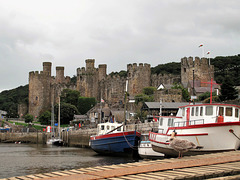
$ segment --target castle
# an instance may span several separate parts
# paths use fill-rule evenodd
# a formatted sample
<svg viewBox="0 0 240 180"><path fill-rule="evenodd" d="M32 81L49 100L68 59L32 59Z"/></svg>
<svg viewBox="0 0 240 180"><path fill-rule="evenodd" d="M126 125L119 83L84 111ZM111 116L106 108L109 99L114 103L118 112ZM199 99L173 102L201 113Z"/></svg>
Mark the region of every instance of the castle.
<svg viewBox="0 0 240 180"><path fill-rule="evenodd" d="M124 102L124 92L126 88L126 80L128 79L128 94L133 97L142 92L143 88L151 86L157 87L161 84L172 84L175 82L180 82L185 85L189 80L193 79L192 72L194 68L196 80L210 81L213 76L214 67L208 64L208 60L204 58L201 59L196 57L194 62L192 57L181 59L181 77L169 74L170 75L164 74L151 74L151 68L150 64L141 64L137 65L136 63L127 65L127 77L121 77L118 75L106 75L107 68L107 64L101 64L95 69L95 59L86 59L86 67L77 68L77 82L71 82L71 78L67 76L64 76L64 67L56 67L56 77L52 76L51 72L52 66L52 62L43 62L43 71L39 72L37 71L29 73L29 102L28 113L38 117L43 112L50 109L52 104L57 103L62 90L65 89L70 89L79 91L81 96L90 97L95 97L98 102L103 99L111 106L117 105L121 102ZM176 102L181 101L181 95L176 95L176 92L169 90L165 97L165 101ZM160 97L158 96L164 97L164 93L156 92L161 95L155 95L155 100L158 101Z"/></svg>

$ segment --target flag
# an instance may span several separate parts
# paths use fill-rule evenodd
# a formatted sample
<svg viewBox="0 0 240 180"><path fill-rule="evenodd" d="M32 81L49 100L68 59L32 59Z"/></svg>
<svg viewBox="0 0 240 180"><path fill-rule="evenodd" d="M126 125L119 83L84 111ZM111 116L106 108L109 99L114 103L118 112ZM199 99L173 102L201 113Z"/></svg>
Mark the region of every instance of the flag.
<svg viewBox="0 0 240 180"><path fill-rule="evenodd" d="M210 51L208 51L207 54L210 54Z"/></svg>
<svg viewBox="0 0 240 180"><path fill-rule="evenodd" d="M104 102L104 99L101 98L101 102Z"/></svg>
<svg viewBox="0 0 240 180"><path fill-rule="evenodd" d="M200 44L199 47L202 47L203 45L204 44Z"/></svg>

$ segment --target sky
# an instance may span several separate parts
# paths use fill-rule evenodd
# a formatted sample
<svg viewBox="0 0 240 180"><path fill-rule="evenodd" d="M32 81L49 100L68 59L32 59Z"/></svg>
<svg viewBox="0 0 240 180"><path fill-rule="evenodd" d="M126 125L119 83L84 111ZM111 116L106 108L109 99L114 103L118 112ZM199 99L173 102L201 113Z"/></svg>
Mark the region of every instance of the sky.
<svg viewBox="0 0 240 180"><path fill-rule="evenodd" d="M180 62L183 57L195 56L202 57L230 56L240 54L240 1L234 0L7 0L0 0L0 91L11 89L28 84L29 71L42 71L42 62L52 62L52 76L56 76L55 71L56 66L65 66L65 76L71 76L76 75L76 69L80 67L85 67L85 59L95 59L95 68L100 64L107 64L107 74L123 70L127 70L127 64L138 63L147 63L154 67L159 64L163 64L171 62ZM207 51L210 51L210 56L206 55ZM203 47L199 47L203 42Z"/></svg>

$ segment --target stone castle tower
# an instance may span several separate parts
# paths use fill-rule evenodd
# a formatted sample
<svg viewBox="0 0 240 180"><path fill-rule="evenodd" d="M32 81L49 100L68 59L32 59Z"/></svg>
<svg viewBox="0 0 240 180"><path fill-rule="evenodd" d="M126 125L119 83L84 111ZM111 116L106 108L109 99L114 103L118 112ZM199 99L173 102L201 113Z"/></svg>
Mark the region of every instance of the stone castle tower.
<svg viewBox="0 0 240 180"><path fill-rule="evenodd" d="M143 88L145 87L149 87L151 83L151 78L150 80L151 74L151 69L150 64L144 64L144 66L141 62L138 67L136 63L132 64L128 64L127 67L128 76L129 84L128 91L130 95L134 96L137 94L142 93Z"/></svg>
<svg viewBox="0 0 240 180"><path fill-rule="evenodd" d="M99 82L102 80L106 79L106 71L107 65L104 64L100 65L99 65L98 69L94 67L95 61L94 59L88 59L84 62L86 62L86 68L78 68L77 71L77 90L80 92L81 96L90 97L94 97L98 99L99 99Z"/></svg>
<svg viewBox="0 0 240 180"><path fill-rule="evenodd" d="M64 74L64 67L56 67L56 77L52 77L51 74L52 63L50 62L43 62L43 69L44 70L39 73L38 71L32 72L29 73L29 102L28 113L37 116L42 112L46 111L51 109L51 106L53 102L58 102L58 99L60 94L62 90L67 88L71 89L75 89L75 86L70 83L70 77L65 77Z"/></svg>
<svg viewBox="0 0 240 180"><path fill-rule="evenodd" d="M195 80L199 80L202 82L210 81L212 77L213 79L214 77L214 67L213 65L209 65L209 63L208 59L204 58L195 57L195 61L194 62L192 57L187 58L185 57L181 59L181 83L183 84L187 84L189 80L193 80L193 69L194 71L194 78Z"/></svg>

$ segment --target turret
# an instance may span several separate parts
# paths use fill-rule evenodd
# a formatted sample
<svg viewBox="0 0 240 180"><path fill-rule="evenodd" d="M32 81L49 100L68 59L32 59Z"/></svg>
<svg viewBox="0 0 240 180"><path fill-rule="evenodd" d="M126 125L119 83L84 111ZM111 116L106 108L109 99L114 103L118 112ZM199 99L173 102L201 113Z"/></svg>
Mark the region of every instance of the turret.
<svg viewBox="0 0 240 180"><path fill-rule="evenodd" d="M43 62L43 73L48 74L46 75L51 76L51 71L52 63L50 62Z"/></svg>
<svg viewBox="0 0 240 180"><path fill-rule="evenodd" d="M64 67L56 67L56 83L63 83L65 78L64 75Z"/></svg>

